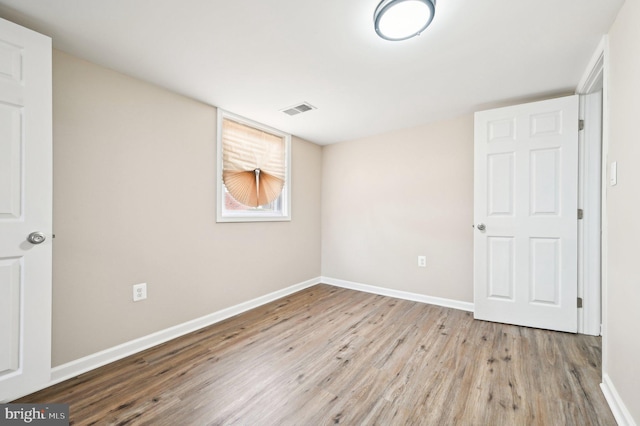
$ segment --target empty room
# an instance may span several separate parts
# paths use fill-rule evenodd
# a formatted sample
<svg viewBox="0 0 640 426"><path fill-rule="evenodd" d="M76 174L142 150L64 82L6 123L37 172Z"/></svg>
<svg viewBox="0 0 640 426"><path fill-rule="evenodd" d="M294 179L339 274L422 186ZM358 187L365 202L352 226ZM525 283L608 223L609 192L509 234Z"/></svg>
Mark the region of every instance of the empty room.
<svg viewBox="0 0 640 426"><path fill-rule="evenodd" d="M111 425L634 425L640 424L639 272L640 146L635 123L640 106L640 0L485 1L465 0L242 1L198 0L0 0L0 424Z"/></svg>

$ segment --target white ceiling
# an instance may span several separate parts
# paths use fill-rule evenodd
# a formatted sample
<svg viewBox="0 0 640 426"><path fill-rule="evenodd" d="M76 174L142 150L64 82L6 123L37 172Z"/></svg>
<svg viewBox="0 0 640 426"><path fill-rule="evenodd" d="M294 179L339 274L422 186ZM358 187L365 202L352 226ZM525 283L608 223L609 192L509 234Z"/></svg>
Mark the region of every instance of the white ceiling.
<svg viewBox="0 0 640 426"><path fill-rule="evenodd" d="M420 37L401 42L382 41L373 30L373 11L380 0L0 0L0 16L53 37L54 47L96 63L142 79L323 145L414 126L471 112L493 103L543 96L574 90L603 34L607 32L624 0L437 0L434 22ZM278 110L305 101L319 109L292 117Z"/></svg>

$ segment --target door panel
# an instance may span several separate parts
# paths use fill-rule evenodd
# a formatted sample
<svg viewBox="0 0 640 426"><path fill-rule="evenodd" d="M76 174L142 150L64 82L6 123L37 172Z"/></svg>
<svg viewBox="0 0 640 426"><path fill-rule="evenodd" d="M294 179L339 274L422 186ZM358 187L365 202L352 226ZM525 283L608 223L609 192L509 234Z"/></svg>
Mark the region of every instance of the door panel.
<svg viewBox="0 0 640 426"><path fill-rule="evenodd" d="M475 113L475 135L474 218L476 226L474 240L474 283L475 317L479 319L572 332L577 332L577 195L578 161L578 96L562 98Z"/></svg>
<svg viewBox="0 0 640 426"><path fill-rule="evenodd" d="M560 267L560 239L556 238L530 238L530 255L531 259L530 263L531 273L531 302L541 304L558 305L559 301L560 279L561 274Z"/></svg>
<svg viewBox="0 0 640 426"><path fill-rule="evenodd" d="M21 285L22 281L20 259L4 259L0 261L0 322L3 326L0 329L0 339L3 348L0 352L0 377L17 371L19 366L20 320L20 299Z"/></svg>
<svg viewBox="0 0 640 426"><path fill-rule="evenodd" d="M21 118L21 111L19 107L0 103L0 147L0 219L20 219L21 193L20 182L22 174L21 161L22 141Z"/></svg>
<svg viewBox="0 0 640 426"><path fill-rule="evenodd" d="M514 157L513 153L501 153L488 156L488 169L489 173L488 182L488 215L493 216L512 216L514 212L515 202L515 195L513 191L513 187Z"/></svg>
<svg viewBox="0 0 640 426"><path fill-rule="evenodd" d="M10 40L0 40L0 77L16 83L22 83L22 49L18 46L12 44Z"/></svg>
<svg viewBox="0 0 640 426"><path fill-rule="evenodd" d="M515 291L514 266L515 260L514 239L502 237L488 237L488 250L489 288L488 297L494 299L513 300Z"/></svg>
<svg viewBox="0 0 640 426"><path fill-rule="evenodd" d="M547 149L545 150L536 150L531 152L530 182L531 182L530 198L531 214L533 216L548 215L559 216L560 174L561 153L559 149Z"/></svg>
<svg viewBox="0 0 640 426"><path fill-rule="evenodd" d="M46 385L50 379L51 313L52 195L51 78L51 39L4 20L0 20L0 330L0 403L32 392ZM42 244L30 244L25 238L34 231L43 232L47 238Z"/></svg>

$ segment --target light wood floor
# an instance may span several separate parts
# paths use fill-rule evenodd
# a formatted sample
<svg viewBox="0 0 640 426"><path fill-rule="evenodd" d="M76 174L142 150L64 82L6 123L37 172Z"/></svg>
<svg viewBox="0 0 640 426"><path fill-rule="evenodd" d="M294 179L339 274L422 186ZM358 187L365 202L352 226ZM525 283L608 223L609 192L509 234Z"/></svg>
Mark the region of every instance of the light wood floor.
<svg viewBox="0 0 640 426"><path fill-rule="evenodd" d="M72 425L108 424L129 425L317 425L332 424L361 425L615 425L615 421L599 389L601 346L600 338L475 321L470 313L322 285L318 285L267 305L93 371L24 398L17 402L69 403Z"/></svg>

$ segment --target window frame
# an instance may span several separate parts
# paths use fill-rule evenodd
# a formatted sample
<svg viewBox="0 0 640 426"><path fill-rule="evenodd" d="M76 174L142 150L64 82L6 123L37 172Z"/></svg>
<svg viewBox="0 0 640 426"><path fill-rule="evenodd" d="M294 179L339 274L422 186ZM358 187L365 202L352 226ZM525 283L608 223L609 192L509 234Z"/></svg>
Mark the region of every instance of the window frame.
<svg viewBox="0 0 640 426"><path fill-rule="evenodd" d="M233 222L272 222L291 221L291 135L281 131L219 108L217 109L216 163L216 222L220 223ZM262 211L258 209L252 210L225 210L225 194L227 191L223 181L222 126L225 118L239 123L283 138L285 146L285 181L281 195L281 209L278 211Z"/></svg>

